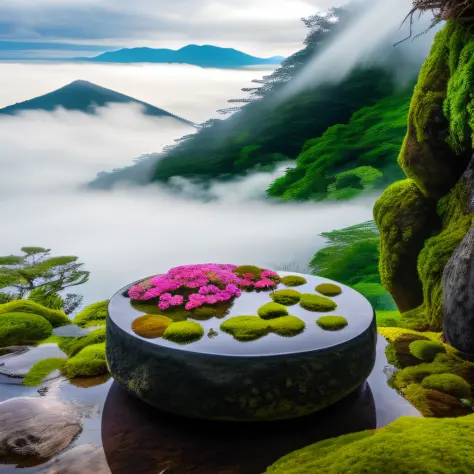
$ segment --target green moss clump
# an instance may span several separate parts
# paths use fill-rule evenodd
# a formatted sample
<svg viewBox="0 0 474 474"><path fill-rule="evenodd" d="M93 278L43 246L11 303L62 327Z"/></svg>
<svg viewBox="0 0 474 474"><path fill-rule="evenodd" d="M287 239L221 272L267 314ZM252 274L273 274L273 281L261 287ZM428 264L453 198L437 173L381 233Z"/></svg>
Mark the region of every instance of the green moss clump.
<svg viewBox="0 0 474 474"><path fill-rule="evenodd" d="M472 454L472 431L474 427L474 414L460 418L435 419L430 418L402 417L380 429L355 433L325 440L288 454L266 469L265 474L306 474L310 473L339 474L359 474L363 473L378 474L392 473L403 474L427 474L431 473L444 474L465 473L474 472L474 458Z"/></svg>
<svg viewBox="0 0 474 474"><path fill-rule="evenodd" d="M87 327L105 325L106 321L107 314L108 300L97 302L87 306L79 313L73 318L73 323L81 327Z"/></svg>
<svg viewBox="0 0 474 474"><path fill-rule="evenodd" d="M135 319L132 323L131 327L134 332L138 335L145 338L150 339L161 337L169 326L173 323L173 320L169 318L164 316L149 315L145 315Z"/></svg>
<svg viewBox="0 0 474 474"><path fill-rule="evenodd" d="M56 370L60 370L66 362L66 358L52 358L48 359L42 360L34 364L28 372L23 380L23 385L28 386L36 386L40 384L49 374Z"/></svg>
<svg viewBox="0 0 474 474"><path fill-rule="evenodd" d="M204 329L199 323L191 321L182 321L178 322L175 322L169 325L166 329L163 334L163 338L170 341L180 344L186 344L190 343L195 342L202 338L204 334Z"/></svg>
<svg viewBox="0 0 474 474"><path fill-rule="evenodd" d="M326 296L336 296L342 293L342 289L337 285L330 283L324 283L319 285L314 289L318 292Z"/></svg>
<svg viewBox="0 0 474 474"><path fill-rule="evenodd" d="M91 345L96 344L102 343L106 341L106 330L104 326L95 330L88 334L84 336L76 337L61 337L58 342L58 347L70 357L74 356L84 348Z"/></svg>
<svg viewBox="0 0 474 474"><path fill-rule="evenodd" d="M5 346L26 344L38 342L49 337L52 333L53 327L46 319L39 315L17 312L19 313L9 313L0 315L0 347Z"/></svg>
<svg viewBox="0 0 474 474"><path fill-rule="evenodd" d="M391 311L376 311L376 319L378 327L397 327L400 323L401 316L399 310L395 310Z"/></svg>
<svg viewBox="0 0 474 474"><path fill-rule="evenodd" d="M273 319L269 322L271 331L281 336L286 337L292 337L297 335L304 331L305 327L304 321L294 316L289 315Z"/></svg>
<svg viewBox="0 0 474 474"><path fill-rule="evenodd" d="M257 314L263 319L270 319L277 318L288 315L288 312L285 306L281 304L273 302L271 302L263 305L257 310Z"/></svg>
<svg viewBox="0 0 474 474"><path fill-rule="evenodd" d="M61 311L48 308L33 301L27 300L15 300L1 305L0 306L0 315L8 313L26 313L39 315L49 321L53 328L59 327L71 324L71 320L67 317L65 313Z"/></svg>
<svg viewBox="0 0 474 474"><path fill-rule="evenodd" d="M258 339L266 335L269 331L269 322L264 320L257 316L236 316L230 318L222 323L220 327L221 330L231 335L236 339L240 341L249 341Z"/></svg>
<svg viewBox="0 0 474 474"><path fill-rule="evenodd" d="M325 330L332 331L336 331L342 329L348 325L347 319L341 316L324 316L320 318L315 322L319 325L318 326Z"/></svg>
<svg viewBox="0 0 474 474"><path fill-rule="evenodd" d="M304 277L296 275L289 275L284 277L279 281L285 285L289 287L301 286L307 283L307 281Z"/></svg>
<svg viewBox="0 0 474 474"><path fill-rule="evenodd" d="M431 341L427 340L419 340L412 342L409 346L410 353L417 358L426 362L430 362L434 360L437 354L446 352L444 345L440 342Z"/></svg>
<svg viewBox="0 0 474 474"><path fill-rule="evenodd" d="M469 399L472 397L470 384L461 377L454 374L434 374L423 379L422 384L422 388L436 390L458 398L459 399L466 398L464 399Z"/></svg>
<svg viewBox="0 0 474 474"><path fill-rule="evenodd" d="M263 269L253 265L241 265L234 269L233 272L234 273L239 275L250 274L254 275L256 278L260 278L262 273Z"/></svg>
<svg viewBox="0 0 474 474"><path fill-rule="evenodd" d="M295 290L289 289L284 289L282 290L278 290L270 294L270 297L277 303L287 306L296 305L300 300L301 293Z"/></svg>
<svg viewBox="0 0 474 474"><path fill-rule="evenodd" d="M337 308L337 304L335 302L328 298L317 295L311 294L302 294L300 300L300 306L307 310L312 311L318 312L331 311Z"/></svg>
<svg viewBox="0 0 474 474"><path fill-rule="evenodd" d="M62 373L68 378L81 377L89 377L104 374L108 372L105 349L105 343L101 343L85 347L73 357L67 360L62 369Z"/></svg>

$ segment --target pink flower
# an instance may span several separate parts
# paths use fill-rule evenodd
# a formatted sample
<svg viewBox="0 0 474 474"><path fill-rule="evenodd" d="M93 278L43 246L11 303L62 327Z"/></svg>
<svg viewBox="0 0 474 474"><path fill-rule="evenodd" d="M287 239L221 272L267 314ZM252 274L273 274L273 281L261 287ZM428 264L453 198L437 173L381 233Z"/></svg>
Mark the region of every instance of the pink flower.
<svg viewBox="0 0 474 474"><path fill-rule="evenodd" d="M172 306L179 306L183 304L184 300L183 296L181 295L175 295L170 299L169 304Z"/></svg>
<svg viewBox="0 0 474 474"><path fill-rule="evenodd" d="M256 278L254 274L248 273L247 273L243 275L245 279L253 281L251 280L254 280Z"/></svg>
<svg viewBox="0 0 474 474"><path fill-rule="evenodd" d="M170 306L169 302L163 301L158 304L159 309L163 310L163 311L169 308Z"/></svg>
<svg viewBox="0 0 474 474"><path fill-rule="evenodd" d="M172 299L172 295L169 293L163 293L160 297L160 302L163 301L163 302L167 301L168 302Z"/></svg>
<svg viewBox="0 0 474 474"><path fill-rule="evenodd" d="M264 278L263 279L255 283L255 288L261 289L266 288L272 287L276 285L276 283L270 279Z"/></svg>
<svg viewBox="0 0 474 474"><path fill-rule="evenodd" d="M279 277L278 273L275 272L270 270L265 270L261 273L261 277Z"/></svg>

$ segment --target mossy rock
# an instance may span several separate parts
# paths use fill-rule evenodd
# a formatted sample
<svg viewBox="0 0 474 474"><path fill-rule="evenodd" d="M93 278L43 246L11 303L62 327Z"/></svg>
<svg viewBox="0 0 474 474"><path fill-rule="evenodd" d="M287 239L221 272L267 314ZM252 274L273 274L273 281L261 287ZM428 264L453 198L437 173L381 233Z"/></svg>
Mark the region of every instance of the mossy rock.
<svg viewBox="0 0 474 474"><path fill-rule="evenodd" d="M347 319L341 316L324 316L320 318L315 322L319 325L318 326L325 330L330 331L337 331L342 329L348 325Z"/></svg>
<svg viewBox="0 0 474 474"><path fill-rule="evenodd" d="M402 335L394 342L390 342L385 349L385 352L387 360L390 364L399 369L420 364L424 362L413 355L410 350L410 344L415 341L429 341L429 339L424 337L420 339L420 335L407 333Z"/></svg>
<svg viewBox="0 0 474 474"><path fill-rule="evenodd" d="M0 346L6 347L7 346L35 343L47 338L52 334L53 328L51 324L44 317L34 314L17 312L19 313L9 313L0 315Z"/></svg>
<svg viewBox="0 0 474 474"><path fill-rule="evenodd" d="M58 343L59 348L64 352L70 357L74 356L84 348L91 345L96 344L102 343L106 341L106 330L104 326L95 330L84 336L76 337L61 337Z"/></svg>
<svg viewBox="0 0 474 474"><path fill-rule="evenodd" d="M108 371L105 352L105 343L101 343L88 346L84 348L73 357L67 360L62 369L62 373L68 378L81 377L88 377L100 375L107 373Z"/></svg>
<svg viewBox="0 0 474 474"><path fill-rule="evenodd" d="M286 337L293 337L303 332L305 328L305 324L303 320L291 315L283 316L269 321L271 331L281 336Z"/></svg>
<svg viewBox="0 0 474 474"><path fill-rule="evenodd" d="M289 275L282 278L281 278L280 282L289 287L301 286L307 283L307 281L304 277L296 275Z"/></svg>
<svg viewBox="0 0 474 474"><path fill-rule="evenodd" d="M165 316L148 315L144 315L135 319L132 323L132 330L138 335L145 338L150 339L161 337L169 326L173 323L173 320Z"/></svg>
<svg viewBox="0 0 474 474"><path fill-rule="evenodd" d="M269 302L260 307L257 311L257 314L263 319L272 319L277 318L288 315L288 310L284 305L277 303L273 302Z"/></svg>
<svg viewBox="0 0 474 474"><path fill-rule="evenodd" d="M266 469L265 474L306 474L313 473L336 474L359 474L363 473L378 474L394 473L401 474L452 474L456 473L463 474L474 472L474 458L472 454L472 433L474 429L474 414L460 418L434 419L427 418L403 417L380 429L360 432L325 440L288 454Z"/></svg>
<svg viewBox="0 0 474 474"><path fill-rule="evenodd" d="M26 375L23 380L23 385L28 386L36 386L40 384L49 374L56 370L61 370L65 364L67 359L65 358L49 358L36 362L31 368Z"/></svg>
<svg viewBox="0 0 474 474"><path fill-rule="evenodd" d="M0 306L0 315L10 313L26 313L39 315L49 321L53 328L59 327L71 324L71 321L64 312L48 308L33 301L27 300L15 300L1 305Z"/></svg>
<svg viewBox="0 0 474 474"><path fill-rule="evenodd" d="M281 289L283 290L278 290L271 293L270 296L275 302L286 306L291 306L296 304L300 301L301 293L295 290L289 289Z"/></svg>
<svg viewBox="0 0 474 474"><path fill-rule="evenodd" d="M180 344L188 344L197 341L203 337L204 333L204 329L199 323L191 321L181 321L177 322L174 322L167 327L163 334L163 338L170 341Z"/></svg>
<svg viewBox="0 0 474 474"><path fill-rule="evenodd" d="M300 306L307 310L317 312L322 312L331 311L337 308L337 304L335 302L328 298L317 295L311 294L302 294L300 298Z"/></svg>
<svg viewBox="0 0 474 474"><path fill-rule="evenodd" d="M330 283L324 283L319 285L314 289L318 292L326 296L336 296L342 293L342 289L337 285Z"/></svg>
<svg viewBox="0 0 474 474"><path fill-rule="evenodd" d="M220 327L221 330L231 335L236 339L240 341L252 341L261 338L269 332L269 322L264 320L257 316L236 316L230 318L222 323Z"/></svg>
<svg viewBox="0 0 474 474"><path fill-rule="evenodd" d="M263 269L253 265L241 265L234 269L233 272L234 273L238 275L251 274L255 276L256 278L260 278L262 273Z"/></svg>
<svg viewBox="0 0 474 474"><path fill-rule="evenodd" d="M98 302L94 303L86 307L73 318L73 323L81 327L91 327L96 326L105 325L106 321L107 314L108 300Z"/></svg>
<svg viewBox="0 0 474 474"><path fill-rule="evenodd" d="M434 374L423 379L422 384L422 388L436 390L455 397L459 399L469 399L472 397L470 384L461 377L454 374Z"/></svg>
<svg viewBox="0 0 474 474"><path fill-rule="evenodd" d="M434 360L437 354L446 352L446 350L443 343L439 342L423 340L419 340L412 342L409 346L410 353L417 358L426 362L430 362Z"/></svg>

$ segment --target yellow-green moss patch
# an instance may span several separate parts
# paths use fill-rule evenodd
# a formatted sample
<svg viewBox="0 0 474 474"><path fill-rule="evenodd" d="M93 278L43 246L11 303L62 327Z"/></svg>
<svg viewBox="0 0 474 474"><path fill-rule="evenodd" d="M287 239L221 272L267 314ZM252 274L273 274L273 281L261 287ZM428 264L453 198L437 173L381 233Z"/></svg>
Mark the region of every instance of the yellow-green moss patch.
<svg viewBox="0 0 474 474"><path fill-rule="evenodd" d="M169 318L164 316L149 315L145 315L135 319L132 323L132 329L136 334L140 336L148 339L152 339L157 338L163 336L165 331L173 322L173 320Z"/></svg>
<svg viewBox="0 0 474 474"><path fill-rule="evenodd" d="M467 399L471 398L471 385L461 377L454 374L434 374L423 379L422 384L422 388L436 390L458 398L459 399L465 398Z"/></svg>
<svg viewBox="0 0 474 474"><path fill-rule="evenodd" d="M69 378L78 377L89 377L104 374L108 372L105 350L105 343L98 344L95 344L84 348L73 357L67 360L62 369L63 374Z"/></svg>
<svg viewBox="0 0 474 474"><path fill-rule="evenodd" d="M300 300L301 293L295 290L289 289L282 289L271 293L270 296L275 302L286 306L296 305Z"/></svg>
<svg viewBox="0 0 474 474"><path fill-rule="evenodd" d="M271 319L280 317L288 315L288 311L284 305L277 303L273 302L269 302L260 307L257 311L257 314L263 319Z"/></svg>
<svg viewBox="0 0 474 474"><path fill-rule="evenodd" d="M180 344L188 344L197 341L203 337L204 333L204 329L199 323L191 321L180 321L172 323L168 326L163 334L163 338L170 341Z"/></svg>
<svg viewBox="0 0 474 474"><path fill-rule="evenodd" d="M257 316L235 316L223 322L220 327L221 330L231 335L236 339L240 341L249 341L258 339L269 332L269 323Z"/></svg>
<svg viewBox="0 0 474 474"><path fill-rule="evenodd" d="M289 275L284 277L279 281L285 285L289 287L301 286L307 283L307 281L304 277L296 275Z"/></svg>
<svg viewBox="0 0 474 474"><path fill-rule="evenodd" d="M429 362L433 361L437 354L446 352L445 348L443 343L439 342L432 341L426 340L419 340L412 342L409 346L410 353L419 359L424 361Z"/></svg>
<svg viewBox="0 0 474 474"><path fill-rule="evenodd" d="M307 310L311 311L320 312L331 311L337 308L337 304L329 298L317 295L311 294L302 294L300 298L300 306Z"/></svg>
<svg viewBox="0 0 474 474"><path fill-rule="evenodd" d="M33 301L27 300L15 300L1 305L0 306L0 315L8 313L26 313L39 315L48 320L53 327L54 328L70 324L71 322L64 312L48 308Z"/></svg>
<svg viewBox="0 0 474 474"><path fill-rule="evenodd" d="M330 283L324 283L317 286L316 286L315 290L320 293L326 296L336 296L342 293L342 289L337 285Z"/></svg>
<svg viewBox="0 0 474 474"><path fill-rule="evenodd" d="M319 325L318 326L325 330L330 331L337 331L342 329L348 325L347 319L341 316L324 316L320 318L315 322Z"/></svg>
<svg viewBox="0 0 474 474"><path fill-rule="evenodd" d="M81 327L89 327L94 326L105 325L107 313L108 299L103 301L94 303L86 307L79 313L73 318L73 323Z"/></svg>
<svg viewBox="0 0 474 474"><path fill-rule="evenodd" d="M70 357L75 355L84 348L91 345L105 342L106 338L106 331L105 327L101 327L84 336L76 337L60 337L58 340L54 341L54 339L48 342L57 342L60 349L64 352Z"/></svg>
<svg viewBox="0 0 474 474"><path fill-rule="evenodd" d="M234 269L233 272L234 273L238 275L252 274L255 278L260 278L262 273L263 269L253 265L241 265Z"/></svg>
<svg viewBox="0 0 474 474"><path fill-rule="evenodd" d="M303 320L294 316L289 315L270 320L269 322L271 331L281 336L286 337L292 337L297 335L301 333L305 328L305 324Z"/></svg>
<svg viewBox="0 0 474 474"><path fill-rule="evenodd" d="M26 375L22 383L27 386L36 386L40 384L46 377L54 371L62 369L62 368L66 362L66 358L52 358L39 361L33 365Z"/></svg>
<svg viewBox="0 0 474 474"><path fill-rule="evenodd" d="M53 327L46 319L39 315L26 313L9 313L0 315L0 347L33 343L38 342L49 337L52 333Z"/></svg>

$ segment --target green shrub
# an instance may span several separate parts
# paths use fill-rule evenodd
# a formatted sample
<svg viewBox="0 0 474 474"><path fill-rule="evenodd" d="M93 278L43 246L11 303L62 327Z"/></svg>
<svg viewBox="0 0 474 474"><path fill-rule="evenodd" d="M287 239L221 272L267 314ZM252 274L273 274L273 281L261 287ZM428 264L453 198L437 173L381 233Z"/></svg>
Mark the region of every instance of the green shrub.
<svg viewBox="0 0 474 474"><path fill-rule="evenodd" d="M324 330L333 331L341 330L348 325L347 319L341 316L323 316L316 321L318 325Z"/></svg>
<svg viewBox="0 0 474 474"><path fill-rule="evenodd" d="M64 352L70 357L74 356L84 348L91 345L105 342L106 338L106 332L105 328L100 328L84 336L78 337L62 337L58 345L60 349Z"/></svg>
<svg viewBox="0 0 474 474"><path fill-rule="evenodd" d="M204 334L204 329L199 323L191 321L179 321L171 324L167 327L163 334L163 338L179 344L186 344L194 342L202 338Z"/></svg>
<svg viewBox="0 0 474 474"><path fill-rule="evenodd" d="M257 316L236 316L230 318L222 323L220 327L221 330L231 335L236 339L240 341L249 341L258 339L269 332L269 323Z"/></svg>
<svg viewBox="0 0 474 474"><path fill-rule="evenodd" d="M36 386L40 384L49 374L56 370L60 370L66 362L66 358L51 358L39 361L34 364L28 372L23 380L23 385L30 386Z"/></svg>
<svg viewBox="0 0 474 474"><path fill-rule="evenodd" d="M87 377L101 375L108 372L105 350L105 343L100 343L85 347L73 357L67 360L62 369L63 374L68 378L81 377Z"/></svg>
<svg viewBox="0 0 474 474"><path fill-rule="evenodd" d="M328 298L317 295L311 294L302 294L300 300L300 306L307 310L312 311L318 312L331 311L336 309L337 305L335 302Z"/></svg>
<svg viewBox="0 0 474 474"><path fill-rule="evenodd" d="M26 313L12 313L0 314L0 346L19 345L34 343L45 339L51 335L53 329L50 323L44 318L38 315Z"/></svg>
<svg viewBox="0 0 474 474"><path fill-rule="evenodd" d="M299 286L303 285L307 283L307 281L304 277L296 275L289 275L284 277L279 281L285 285L289 287Z"/></svg>
<svg viewBox="0 0 474 474"><path fill-rule="evenodd" d="M296 305L300 300L301 293L295 290L287 289L278 290L270 294L270 297L277 303L287 306Z"/></svg>
<svg viewBox="0 0 474 474"><path fill-rule="evenodd" d="M305 328L305 324L303 320L294 316L289 315L270 320L269 322L271 331L281 336L286 337L292 337L297 335L301 333Z"/></svg>
<svg viewBox="0 0 474 474"><path fill-rule="evenodd" d="M271 302L263 305L257 310L257 314L263 319L271 319L280 317L288 315L288 312L285 306L275 302Z"/></svg>
<svg viewBox="0 0 474 474"><path fill-rule="evenodd" d="M28 300L35 302L44 306L51 309L62 310L64 306L64 301L61 296L57 293L49 293L47 287L40 287L31 291L28 296Z"/></svg>
<svg viewBox="0 0 474 474"><path fill-rule="evenodd" d="M474 471L474 457L472 453L472 433L474 429L474 414L458 418L449 418L443 419L408 417L402 417L384 427L377 430L363 431L325 440L288 454L266 469L265 474L361 474L365 473L376 474L396 473L401 474L466 474Z"/></svg>
<svg viewBox="0 0 474 474"><path fill-rule="evenodd" d="M79 313L73 318L73 323L81 327L89 327L94 326L105 325L106 318L107 314L108 300L103 301L94 303L86 307Z"/></svg>
<svg viewBox="0 0 474 474"><path fill-rule="evenodd" d="M66 325L71 324L70 319L62 311L51 309L29 300L16 300L0 305L0 315L8 313L26 313L39 315L48 320L54 328Z"/></svg>
<svg viewBox="0 0 474 474"><path fill-rule="evenodd" d="M314 289L317 291L322 294L326 296L336 296L342 293L342 289L337 285L330 283L324 283L319 285Z"/></svg>
<svg viewBox="0 0 474 474"><path fill-rule="evenodd" d="M426 362L430 362L434 360L437 354L446 352L444 345L440 342L420 340L411 343L409 346L410 353L417 358Z"/></svg>
<svg viewBox="0 0 474 474"><path fill-rule="evenodd" d="M422 388L436 390L451 395L459 399L463 398L470 399L471 397L471 385L461 377L454 374L434 374L423 379L422 384Z"/></svg>
<svg viewBox="0 0 474 474"><path fill-rule="evenodd" d="M377 327L396 327L399 325L401 316L398 310L392 311L377 311L376 315Z"/></svg>

